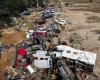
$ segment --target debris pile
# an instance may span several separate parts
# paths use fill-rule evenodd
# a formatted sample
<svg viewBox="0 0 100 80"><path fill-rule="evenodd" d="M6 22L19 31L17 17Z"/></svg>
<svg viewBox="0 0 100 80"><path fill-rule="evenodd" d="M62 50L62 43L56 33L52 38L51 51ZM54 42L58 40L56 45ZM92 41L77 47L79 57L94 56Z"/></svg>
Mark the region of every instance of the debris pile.
<svg viewBox="0 0 100 80"><path fill-rule="evenodd" d="M63 41L61 42L58 38L60 33L64 30L63 29L61 26L64 26L64 28L66 24L72 24L70 23L72 22L61 19L63 20L57 20L53 22L53 23L46 27L42 26L47 22L47 20L52 18L58 14L56 14L57 12L53 9L48 9L43 11L41 16L39 19L35 20L34 24L36 25L35 28L26 32L26 39L25 39L20 43L17 45L16 46L16 53L14 61L13 61L10 69L9 72L8 72L4 74L5 78L5 80L59 80L91 80L89 79L92 75L93 77L93 72L95 65L96 59L96 55L95 53L91 53L89 52L76 49L75 48L77 47L73 46L69 47L65 41ZM78 35L74 33L71 37L70 42L74 44L74 43L81 44L82 39L76 36ZM90 79L92 80L92 78Z"/></svg>

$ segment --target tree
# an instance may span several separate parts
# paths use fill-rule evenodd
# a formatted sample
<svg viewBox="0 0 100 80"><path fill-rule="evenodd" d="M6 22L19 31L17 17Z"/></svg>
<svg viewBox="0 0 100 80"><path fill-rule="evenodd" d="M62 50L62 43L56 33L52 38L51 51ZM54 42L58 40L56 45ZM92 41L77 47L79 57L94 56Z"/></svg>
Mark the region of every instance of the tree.
<svg viewBox="0 0 100 80"><path fill-rule="evenodd" d="M23 11L25 10L27 4L25 3L28 3L24 0L9 0L8 3L8 7L11 14L18 14Z"/></svg>
<svg viewBox="0 0 100 80"><path fill-rule="evenodd" d="M22 12L29 7L32 7L35 1L36 0L0 0L0 29L1 27L1 26L5 26L6 24L10 24L12 22L11 17L12 16L17 16ZM2 27L2 28L3 28L4 27Z"/></svg>
<svg viewBox="0 0 100 80"><path fill-rule="evenodd" d="M2 15L4 15L10 12L8 12L8 7L7 6L8 0L0 0L0 18L1 16Z"/></svg>

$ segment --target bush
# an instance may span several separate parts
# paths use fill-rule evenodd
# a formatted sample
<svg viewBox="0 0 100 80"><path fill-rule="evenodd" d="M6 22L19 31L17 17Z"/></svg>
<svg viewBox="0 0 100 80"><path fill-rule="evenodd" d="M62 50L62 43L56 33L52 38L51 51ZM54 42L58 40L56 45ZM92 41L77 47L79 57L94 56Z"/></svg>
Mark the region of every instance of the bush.
<svg viewBox="0 0 100 80"><path fill-rule="evenodd" d="M95 34L100 34L100 30L91 30L91 32L95 32Z"/></svg>
<svg viewBox="0 0 100 80"><path fill-rule="evenodd" d="M96 16L91 16L87 17L87 22L89 23L93 23L100 22L100 17Z"/></svg>

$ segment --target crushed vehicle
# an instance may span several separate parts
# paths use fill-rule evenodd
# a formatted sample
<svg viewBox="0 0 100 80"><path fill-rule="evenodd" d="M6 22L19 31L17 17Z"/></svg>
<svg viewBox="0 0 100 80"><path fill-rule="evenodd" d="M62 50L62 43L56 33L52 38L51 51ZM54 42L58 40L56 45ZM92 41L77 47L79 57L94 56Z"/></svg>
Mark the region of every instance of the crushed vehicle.
<svg viewBox="0 0 100 80"><path fill-rule="evenodd" d="M50 23L52 24L48 25L47 30L50 30L56 33L60 33L62 31L58 28L60 27L55 23Z"/></svg>
<svg viewBox="0 0 100 80"><path fill-rule="evenodd" d="M12 65L12 67L15 71L16 72L20 75L25 75L20 77L23 77L21 78L16 78L11 80L15 80L51 80L81 80L83 79L78 79L78 76L79 72L82 72L82 76L80 77L83 77L83 74L88 74L84 76L87 76L93 73L96 61L97 54L81 50L76 49L67 45L68 44L64 41L62 41L58 40L59 34L61 33L61 29L60 29L59 25L62 25L71 24L71 21L62 19L57 19L54 23L48 24L50 25L45 28L43 27L43 23L44 24L47 22L46 19L51 18L52 18L55 16L56 12L55 10L51 8L52 9L48 9L42 12L42 17L40 18L35 20L35 22L36 28L35 26L33 30L28 30L26 33L26 39L24 40L16 46L16 52L14 61ZM31 13L25 12L23 12L22 15L27 15ZM58 14L60 14L59 12ZM1 50L1 46L0 48ZM15 75L14 77L16 77ZM30 78L31 75L31 79ZM85 78L84 80L86 80ZM26 78L27 76L27 79Z"/></svg>
<svg viewBox="0 0 100 80"><path fill-rule="evenodd" d="M61 25L67 25L65 24L69 25L67 24L72 24L72 21L68 19L58 19L56 20L55 21L55 22Z"/></svg>
<svg viewBox="0 0 100 80"><path fill-rule="evenodd" d="M91 53L86 51L78 50L68 46L64 45L58 45L57 48L58 52L53 52L55 53L57 57L63 57L67 59L68 59L68 60L70 63L71 65L74 61L74 65L75 63L78 67L77 68L79 67L85 71L89 72L89 73L93 72L93 70L95 66L96 58L96 54L95 53Z"/></svg>
<svg viewBox="0 0 100 80"><path fill-rule="evenodd" d="M51 63L52 61L49 55L47 55L47 51L38 50L35 55L34 53L33 56L36 57L38 58L34 60L34 65L37 67L43 69L41 68L47 69L45 68L50 68L51 67L50 63L51 65L50 61Z"/></svg>
<svg viewBox="0 0 100 80"><path fill-rule="evenodd" d="M50 13L52 12L45 11L47 12L43 12L41 18L46 19L55 17L54 16L54 14Z"/></svg>
<svg viewBox="0 0 100 80"><path fill-rule="evenodd" d="M58 19L56 20L55 21L55 22L61 25L66 25L66 20L62 19Z"/></svg>
<svg viewBox="0 0 100 80"><path fill-rule="evenodd" d="M47 21L44 19L36 19L35 22L35 24L41 25L46 23Z"/></svg>
<svg viewBox="0 0 100 80"><path fill-rule="evenodd" d="M29 40L30 40L30 43L27 42L29 41L25 41L24 44L20 44L22 45L18 48L17 48L16 52L15 67L16 68L19 70L21 70L27 74L27 73L34 74L36 73L34 72L38 72L37 74L36 75L40 78L38 79L42 80L43 77L45 77L45 80L52 80L52 78L54 78L54 80L59 80L57 79L64 80L75 80L77 79L77 75L76 75L78 70L82 70L85 73L89 74L93 72L95 65L96 59L96 55L95 53L91 53L86 51L78 50L69 46L68 46L64 43L59 44L55 47L51 47L51 49L48 49L46 52L45 49L44 50L42 46L40 49L39 45L44 45L45 39L44 41L40 41L42 40L37 38L40 36L43 38L45 38L45 32L36 31L32 30L31 37ZM39 70L42 72L40 72L37 71ZM44 76L43 74L44 72ZM54 77L52 76L56 76ZM37 45L39 46L36 46ZM40 75L37 75L38 74Z"/></svg>
<svg viewBox="0 0 100 80"><path fill-rule="evenodd" d="M48 25L47 30L58 29L59 28L58 25L54 24L56 23L52 23Z"/></svg>
<svg viewBox="0 0 100 80"><path fill-rule="evenodd" d="M53 18L53 17L61 14L60 12L56 12L53 8L48 8L50 9L47 9L43 11L42 12L42 16L40 16L44 19Z"/></svg>

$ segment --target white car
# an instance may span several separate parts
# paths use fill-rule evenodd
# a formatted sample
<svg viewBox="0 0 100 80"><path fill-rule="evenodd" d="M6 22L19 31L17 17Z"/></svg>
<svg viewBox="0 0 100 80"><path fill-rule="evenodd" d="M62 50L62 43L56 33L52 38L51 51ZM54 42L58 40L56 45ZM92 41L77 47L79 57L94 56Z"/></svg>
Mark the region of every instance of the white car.
<svg viewBox="0 0 100 80"><path fill-rule="evenodd" d="M62 19L59 19L55 21L57 23L62 25L66 25L66 20Z"/></svg>

